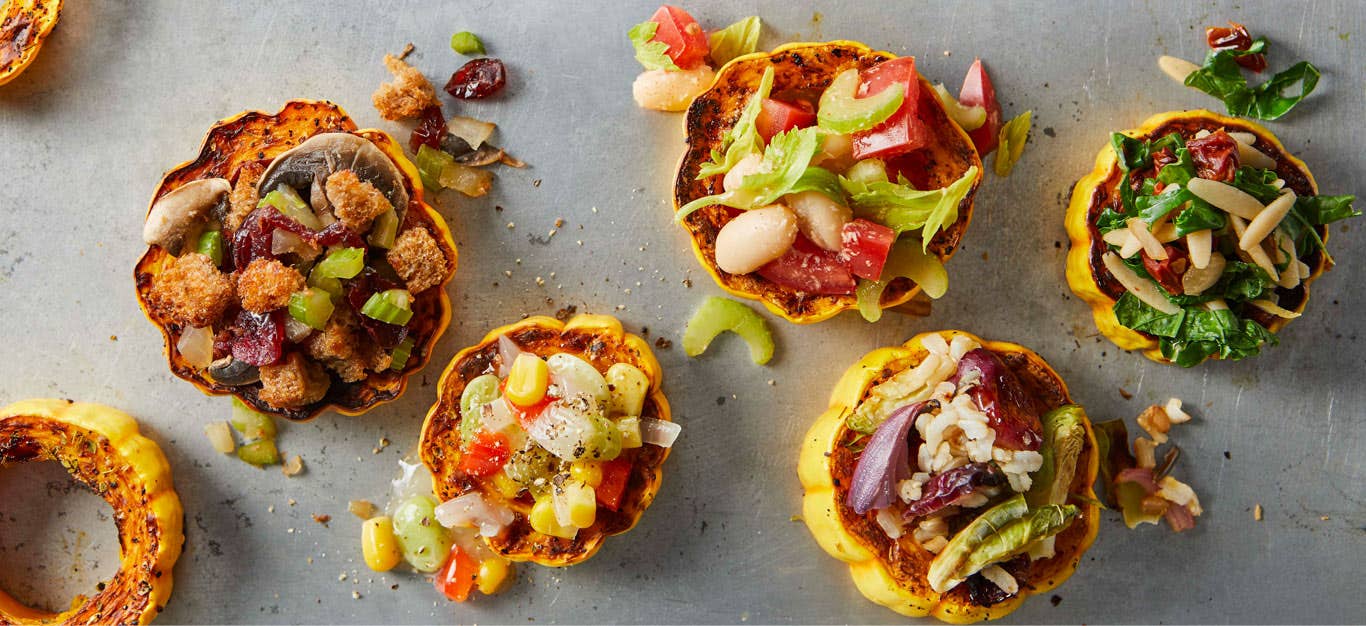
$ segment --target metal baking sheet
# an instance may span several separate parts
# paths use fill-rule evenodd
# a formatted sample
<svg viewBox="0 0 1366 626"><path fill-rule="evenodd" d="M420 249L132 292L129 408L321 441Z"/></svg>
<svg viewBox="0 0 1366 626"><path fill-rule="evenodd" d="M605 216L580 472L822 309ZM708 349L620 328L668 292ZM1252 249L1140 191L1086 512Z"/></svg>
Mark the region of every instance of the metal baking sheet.
<svg viewBox="0 0 1366 626"><path fill-rule="evenodd" d="M927 330L954 327L1031 346L1056 366L1094 418L1133 417L1145 406L1177 395L1196 407L1197 420L1177 430L1184 453L1178 472L1199 491L1206 510L1197 529L1177 536L1158 526L1129 531L1110 513L1076 577L1007 618L1012 622L1360 622L1366 619L1359 569L1366 556L1366 424L1361 420L1366 251L1359 220L1332 230L1336 269L1319 281L1309 310L1259 359L1180 370L1122 352L1097 335L1086 308L1064 286L1062 213L1072 183L1085 172L1109 133L1167 109L1220 106L1159 73L1158 54L1200 59L1204 26L1234 19L1271 38L1273 68L1310 58L1325 72L1316 94L1272 129L1312 167L1325 192L1363 194L1366 6L1359 2L1010 2L945 1L845 3L689 1L686 7L712 28L753 13L763 17L765 47L792 40L848 38L917 58L923 74L955 87L975 55L986 59L1008 114L1034 110L1034 133L1020 165L1008 180L987 175L964 246L949 265L952 286L927 319L892 315L872 326L851 313L813 327L772 321L780 349L769 367L753 366L739 340L721 340L701 359L687 359L676 344L685 320L702 296L720 293L693 259L685 233L671 224L667 192L682 145L681 116L638 110L629 96L636 66L624 33L656 8L651 2L320 2L69 1L59 26L28 73L0 90L0 400L51 395L109 404L134 413L170 456L186 511L187 544L162 623L568 623L905 622L859 596L842 565L820 551L801 522L795 451L839 373L863 353ZM333 99L364 124L406 134L406 127L381 122L369 104L372 90L387 78L380 57L414 43L413 63L439 84L463 62L446 43L455 30L475 30L511 70L509 89L496 99L446 109L499 122L498 141L531 166L500 170L493 194L475 201L447 192L436 200L460 244L460 268L450 288L456 315L434 358L402 399L358 418L333 414L283 429L281 446L305 459L307 473L292 479L214 454L201 427L227 415L227 399L205 397L166 371L161 336L137 309L131 275L147 200L163 171L193 156L212 122L245 109L275 110L289 97ZM359 522L345 511L349 498L381 499L396 461L415 441L444 361L495 325L570 306L620 316L630 328L676 341L658 352L683 436L671 456L660 496L633 532L610 540L594 560L567 570L519 567L519 583L506 594L460 605L447 603L416 575L372 574L359 562ZM0 471L0 586L59 608L117 567L113 526L94 495L68 491L60 469L37 467Z"/></svg>

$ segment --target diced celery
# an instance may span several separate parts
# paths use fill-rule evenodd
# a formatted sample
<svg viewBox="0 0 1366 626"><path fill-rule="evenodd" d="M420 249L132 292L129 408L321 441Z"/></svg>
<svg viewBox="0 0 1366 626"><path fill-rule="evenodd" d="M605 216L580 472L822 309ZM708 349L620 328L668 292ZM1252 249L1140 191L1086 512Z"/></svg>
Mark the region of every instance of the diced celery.
<svg viewBox="0 0 1366 626"><path fill-rule="evenodd" d="M423 185L435 191L442 189L440 178L442 172L446 165L454 162L454 157L447 153L424 144L420 147L416 157L416 162Z"/></svg>
<svg viewBox="0 0 1366 626"><path fill-rule="evenodd" d="M355 277L364 269L365 253L364 248L343 248L332 251L314 267L313 274L321 278L330 278L347 279Z"/></svg>
<svg viewBox="0 0 1366 626"><path fill-rule="evenodd" d="M393 246L398 228L397 212L391 208L376 219L367 238L368 243L377 247L387 249Z"/></svg>
<svg viewBox="0 0 1366 626"><path fill-rule="evenodd" d="M818 125L822 129L841 134L848 134L870 129L891 117L902 106L907 89L889 86L876 94L859 98L858 93L861 82L859 70L852 68L839 73L821 95L818 110Z"/></svg>
<svg viewBox="0 0 1366 626"><path fill-rule="evenodd" d="M771 334L764 319L750 307L733 300L713 296L707 298L688 322L683 338L683 346L687 356L698 356L706 350L712 340L722 332L729 331L736 333L749 345L752 361L757 364L767 363L773 355L774 345Z"/></svg>
<svg viewBox="0 0 1366 626"><path fill-rule="evenodd" d="M276 464L280 462L279 452L273 439L265 439L246 444L237 448L237 455L240 460L259 467Z"/></svg>
<svg viewBox="0 0 1366 626"><path fill-rule="evenodd" d="M390 370L400 371L405 367L411 355L415 342L413 338L409 336L395 346L391 354Z"/></svg>
<svg viewBox="0 0 1366 626"><path fill-rule="evenodd" d="M479 37L471 32L464 31L453 34L451 41L451 47L456 53L468 56L485 54L485 49L483 44Z"/></svg>
<svg viewBox="0 0 1366 626"><path fill-rule="evenodd" d="M215 266L221 265L223 261L223 256L224 250L222 233L218 230L206 230L200 234L196 247L196 251L209 257Z"/></svg>
<svg viewBox="0 0 1366 626"><path fill-rule="evenodd" d="M323 225L317 216L293 188L288 185L282 184L261 199L257 206L272 206L288 217L313 230L321 230Z"/></svg>
<svg viewBox="0 0 1366 626"><path fill-rule="evenodd" d="M330 293L321 289L308 288L291 294L289 306L289 312L292 318L307 325L315 330L323 330L334 309Z"/></svg>
<svg viewBox="0 0 1366 626"><path fill-rule="evenodd" d="M276 426L271 417L253 409L234 396L232 403L232 410L230 420L231 426L249 442L263 440L274 439L277 432Z"/></svg>
<svg viewBox="0 0 1366 626"><path fill-rule="evenodd" d="M385 291L372 294L363 306L361 313L366 316L379 321L400 326L406 325L413 315L411 306L412 296L406 289L391 289Z"/></svg>

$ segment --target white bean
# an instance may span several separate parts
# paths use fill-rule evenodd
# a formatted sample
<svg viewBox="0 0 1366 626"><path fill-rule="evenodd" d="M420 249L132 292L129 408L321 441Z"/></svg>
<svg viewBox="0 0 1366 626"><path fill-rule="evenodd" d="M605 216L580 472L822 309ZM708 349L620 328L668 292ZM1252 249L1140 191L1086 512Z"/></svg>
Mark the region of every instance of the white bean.
<svg viewBox="0 0 1366 626"><path fill-rule="evenodd" d="M723 189L726 191L733 191L739 187L745 177L759 172L762 162L762 156L758 153L753 153L744 157L733 166L725 175L723 179Z"/></svg>
<svg viewBox="0 0 1366 626"><path fill-rule="evenodd" d="M785 200L795 215L799 231L819 247L832 251L839 251L842 247L841 233L844 225L852 220L852 212L849 208L838 203L818 191L805 191L786 196Z"/></svg>
<svg viewBox="0 0 1366 626"><path fill-rule="evenodd" d="M798 230L795 216L786 206L775 204L741 213L725 225L718 234L715 243L715 256L718 267L727 273L742 274L751 272L783 255L794 243Z"/></svg>
<svg viewBox="0 0 1366 626"><path fill-rule="evenodd" d="M811 164L823 167L832 171L841 172L852 166L855 162L852 151L852 136L843 134L829 134L823 136L821 150L813 157Z"/></svg>
<svg viewBox="0 0 1366 626"><path fill-rule="evenodd" d="M710 87L715 75L709 67L702 66L695 69L678 71L652 70L641 73L633 83L633 96L638 105L643 108L664 111L683 111L690 105L693 99Z"/></svg>

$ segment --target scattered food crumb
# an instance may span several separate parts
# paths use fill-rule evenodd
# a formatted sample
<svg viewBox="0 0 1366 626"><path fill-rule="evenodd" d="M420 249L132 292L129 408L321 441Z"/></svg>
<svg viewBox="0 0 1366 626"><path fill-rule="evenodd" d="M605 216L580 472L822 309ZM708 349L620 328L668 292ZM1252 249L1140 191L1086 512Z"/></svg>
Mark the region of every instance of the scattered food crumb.
<svg viewBox="0 0 1366 626"><path fill-rule="evenodd" d="M282 465L282 473L288 477L292 477L299 474L303 471L303 463L301 458L299 455L295 455ZM291 500L291 505L294 503Z"/></svg>
<svg viewBox="0 0 1366 626"><path fill-rule="evenodd" d="M398 57L401 61L405 59L414 51L415 47L413 43L409 42L405 46Z"/></svg>
<svg viewBox="0 0 1366 626"><path fill-rule="evenodd" d="M353 599L359 600L361 598L361 594L357 591L353 591L352 594Z"/></svg>
<svg viewBox="0 0 1366 626"><path fill-rule="evenodd" d="M1263 521L1263 509L1262 504L1258 503L1254 505L1253 514L1254 520L1259 521Z"/></svg>
<svg viewBox="0 0 1366 626"><path fill-rule="evenodd" d="M348 576L346 572L344 571L339 574L338 581L343 581L347 580Z"/></svg>
<svg viewBox="0 0 1366 626"><path fill-rule="evenodd" d="M1062 601L1062 597L1056 594L1051 596L1050 601L1053 606L1058 606Z"/></svg>
<svg viewBox="0 0 1366 626"><path fill-rule="evenodd" d="M385 437L381 437L376 448L372 449L374 454L378 454L382 452L385 448L391 444L390 440Z"/></svg>
<svg viewBox="0 0 1366 626"><path fill-rule="evenodd" d="M533 180L533 187L537 187L538 188L541 184L542 180L540 179L537 179Z"/></svg>
<svg viewBox="0 0 1366 626"><path fill-rule="evenodd" d="M565 222L566 221L562 218L557 218L554 223L554 227L557 229L562 228Z"/></svg>
<svg viewBox="0 0 1366 626"><path fill-rule="evenodd" d="M118 341L118 339L117 335L110 335L110 337L109 337L111 341Z"/></svg>
<svg viewBox="0 0 1366 626"><path fill-rule="evenodd" d="M771 386L775 386L777 382L773 379L768 379L767 384Z"/></svg>
<svg viewBox="0 0 1366 626"><path fill-rule="evenodd" d="M513 222L508 222L506 227L509 229L514 229L515 227L515 223Z"/></svg>
<svg viewBox="0 0 1366 626"><path fill-rule="evenodd" d="M295 506L297 503L296 499L290 498L287 502L290 507Z"/></svg>
<svg viewBox="0 0 1366 626"><path fill-rule="evenodd" d="M367 520L374 516L377 510L376 506L367 500L352 500L348 502L348 511L357 517L363 520Z"/></svg>
<svg viewBox="0 0 1366 626"><path fill-rule="evenodd" d="M804 521L804 518L800 515L791 515L789 519L790 522L800 522Z"/></svg>
<svg viewBox="0 0 1366 626"><path fill-rule="evenodd" d="M672 341L662 336L657 338L655 342L655 346L662 349L668 349L672 347Z"/></svg>
<svg viewBox="0 0 1366 626"><path fill-rule="evenodd" d="M1320 521L1328 521L1330 520L1329 516L1325 515L1320 517Z"/></svg>
<svg viewBox="0 0 1366 626"><path fill-rule="evenodd" d="M327 514L313 514L312 518L315 522L327 527L331 520L331 516Z"/></svg>
<svg viewBox="0 0 1366 626"><path fill-rule="evenodd" d="M1121 396L1126 400L1132 399L1133 394L1128 391L1121 386L1118 390Z"/></svg>

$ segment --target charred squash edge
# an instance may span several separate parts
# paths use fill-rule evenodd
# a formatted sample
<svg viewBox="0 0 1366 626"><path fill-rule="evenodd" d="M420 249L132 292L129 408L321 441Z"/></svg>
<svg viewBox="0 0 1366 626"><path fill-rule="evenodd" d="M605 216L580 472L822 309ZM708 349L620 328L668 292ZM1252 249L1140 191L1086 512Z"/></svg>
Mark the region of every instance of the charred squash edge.
<svg viewBox="0 0 1366 626"><path fill-rule="evenodd" d="M1138 350L1151 360L1166 364L1172 362L1162 356L1157 338L1130 329L1120 324L1112 309L1116 301L1100 288L1100 278L1091 264L1092 248L1096 241L1089 215L1100 196L1101 186L1119 171L1113 148L1107 143L1096 156L1094 168L1075 185L1065 219L1065 225L1070 241L1066 264L1066 277L1071 290L1091 307L1097 329L1121 349ZM1280 170L1288 166L1299 172L1314 193L1318 194L1318 186L1306 164L1291 154L1273 133L1255 122L1225 116L1205 110L1162 112L1150 117L1137 128L1124 131L1126 135L1137 138L1150 138L1160 129L1182 121L1199 123L1211 130L1226 128L1255 134L1262 143L1274 148L1276 153L1271 155ZM1303 297L1291 310L1301 314L1309 302L1310 285L1332 266L1328 257L1320 251L1311 260L1311 275L1302 281ZM1275 334L1292 320L1274 317L1266 327ZM1320 226L1317 230L1326 247L1330 229Z"/></svg>
<svg viewBox="0 0 1366 626"><path fill-rule="evenodd" d="M17 402L0 410L0 466L10 463L53 460L61 463L75 479L89 486L112 506L119 533L120 568L94 597L77 596L69 610L55 614L27 607L0 589L0 624L150 623L165 607L172 591L172 571L184 545L182 505L174 488L169 463L155 442L139 434L137 421L125 413L102 405L53 399L36 399ZM91 479L87 472L117 472L116 478L103 485Z"/></svg>
<svg viewBox="0 0 1366 626"><path fill-rule="evenodd" d="M3 7L3 11L0 15L0 29L4 29L22 16L27 17L31 23L37 22L37 30L29 36L29 41L22 45L19 56L0 68L0 86L8 83L24 72L36 59L42 46L57 24L62 10L63 0L10 0L9 4ZM0 42L0 45L14 45L10 42Z"/></svg>
<svg viewBox="0 0 1366 626"><path fill-rule="evenodd" d="M808 295L797 300L802 310L783 305L775 295L797 293L773 284L757 276L724 274L703 248L703 233L697 223L703 214L720 209L709 207L690 215L685 221L695 256L719 286L732 295L761 302L769 311L794 323L805 324L823 321L844 311L858 308L856 295ZM836 56L851 54L859 58L872 57L889 60L897 57L892 53L874 50L861 43L843 40L827 42L801 42L782 45L770 52L758 52L738 57L725 64L717 73L712 85L690 105L684 119L684 130L688 146L680 160L673 186L673 212L699 195L684 193L696 184L688 174L696 144L700 141L691 130L707 116L733 117L737 111L705 111L703 103L710 92L726 82L744 65L768 60L781 55L841 51ZM969 136L950 119L937 98L922 98L922 104L931 101L942 124L962 145L958 147L970 158L963 170L976 165L978 173L964 200L960 203L958 220L936 235L930 246L941 262L946 262L952 257L971 220L976 194L981 184L983 170L980 158ZM908 279L897 278L884 294L880 305L884 310L893 308L912 300L922 289ZM932 86L922 74L919 82L924 93L932 93ZM743 283L747 281L761 283L759 288ZM735 123L728 119L719 123L726 125Z"/></svg>
<svg viewBox="0 0 1366 626"><path fill-rule="evenodd" d="M174 167L163 177L148 207L149 212L156 200L171 190L167 185L189 181L176 181L183 173L222 157L213 144L220 133L230 141L236 139L235 126L246 121L267 119L289 131L288 135L272 138L269 155L263 150L250 158L273 157L315 135L324 132L348 132L370 140L395 162L411 187L409 209L420 206L422 215L434 230L433 235L447 255L451 269L444 281L418 295L418 304L436 294L437 313L424 321L433 324L430 336L423 345L414 347L413 355L402 373L393 373L392 380L373 382L376 377L391 376L391 372L370 372L366 379L355 384L364 386L363 401L351 406L329 398L300 409L279 409L258 399L255 386L248 386L246 391L217 386L187 365L178 363L175 337L165 321L158 319L147 299L154 279L171 256L157 246L150 246L138 262L134 274L140 304L146 317L161 329L170 370L177 376L192 383L207 395L234 395L258 410L295 421L306 421L331 408L345 415L359 415L378 405L398 398L406 388L410 376L424 367L451 320L451 303L445 288L458 268L458 251L444 218L423 200L423 187L416 169L393 138L383 131L372 129L357 129L355 123L342 108L328 101L290 100L276 113L250 110L216 122L205 135L197 158ZM290 123L309 128L307 133L295 133Z"/></svg>
<svg viewBox="0 0 1366 626"><path fill-rule="evenodd" d="M1096 444L1089 420L1085 422L1087 459L1078 466L1085 472L1073 482L1072 493L1079 497L1073 502L1082 509L1081 519L1073 523L1082 525L1082 535L1076 539L1074 552L1061 552L1041 564L1056 561L1054 574L1043 581L1022 583L1019 594L1000 603L984 607L962 601L958 587L946 594L919 595L899 585L880 554L847 528L839 515L845 504L840 501L832 473L830 454L846 432L844 418L861 402L884 369L896 369L923 356L922 338L936 333L949 340L961 335L977 341L984 347L1000 355L1021 355L1029 365L1052 378L1064 404L1072 402L1065 385L1055 371L1037 354L1017 344L982 340L964 331L952 330L920 334L898 347L882 348L867 354L844 373L833 390L828 407L804 437L797 472L804 491L802 516L814 538L828 554L847 563L857 588L868 599L904 615L916 617L931 616L949 623L965 623L1003 617L1018 608L1028 596L1043 594L1055 588L1072 575L1085 551L1092 545L1099 528L1099 511L1092 486L1099 468Z"/></svg>
<svg viewBox="0 0 1366 626"><path fill-rule="evenodd" d="M459 400L465 381L461 380L461 367L469 357L496 345L499 335L514 335L522 331L539 328L562 336L575 331L586 332L636 353L639 359L633 363L645 373L650 381L645 413L650 413L652 406L656 418L672 422L669 404L661 388L663 376L662 369L647 342L637 335L624 332L621 321L609 315L579 314L565 322L545 316L535 316L489 331L479 343L461 350L450 362L440 378L437 388L438 399L429 411L424 421L419 447L423 462L433 473L437 494L443 495L442 472L434 464L433 454L447 452L438 437L458 426ZM589 559L600 549L606 537L622 534L633 529L658 492L662 479L662 467L670 452L669 448L647 446L639 450L650 450L652 465L642 469L638 463L622 501L634 507L627 526L609 533L582 528L575 539L569 540L545 536L530 529L525 511L518 510L515 525L524 525L531 550L504 551L493 538L485 538L485 543L496 552L513 561L528 561L554 567L573 565ZM456 485L450 487L450 498L465 492Z"/></svg>

